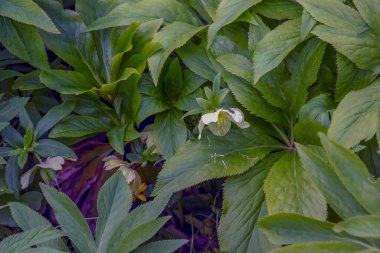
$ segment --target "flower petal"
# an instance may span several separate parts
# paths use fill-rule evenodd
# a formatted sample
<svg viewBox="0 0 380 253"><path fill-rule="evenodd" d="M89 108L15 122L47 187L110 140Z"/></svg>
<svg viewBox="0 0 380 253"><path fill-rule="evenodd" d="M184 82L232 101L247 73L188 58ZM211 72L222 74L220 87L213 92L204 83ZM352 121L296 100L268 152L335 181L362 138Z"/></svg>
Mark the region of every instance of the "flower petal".
<svg viewBox="0 0 380 253"><path fill-rule="evenodd" d="M226 111L231 117L231 121L232 121L236 123L242 123L244 120L244 116L240 109L235 108L231 108L223 111Z"/></svg>
<svg viewBox="0 0 380 253"><path fill-rule="evenodd" d="M207 125L212 122L217 122L219 118L219 113L224 110L220 109L219 109L215 112L211 113L209 113L202 115L201 120L205 125Z"/></svg>

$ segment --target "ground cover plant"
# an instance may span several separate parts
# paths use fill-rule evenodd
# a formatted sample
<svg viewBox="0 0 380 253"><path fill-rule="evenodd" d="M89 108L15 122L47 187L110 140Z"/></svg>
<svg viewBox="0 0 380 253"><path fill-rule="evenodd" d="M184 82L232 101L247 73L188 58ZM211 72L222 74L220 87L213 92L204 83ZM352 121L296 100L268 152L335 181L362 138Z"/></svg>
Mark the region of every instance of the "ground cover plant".
<svg viewBox="0 0 380 253"><path fill-rule="evenodd" d="M97 0L2 0L0 4L0 193L0 252L163 252L257 253L272 252L380 252L380 78L380 2L376 0Z"/></svg>

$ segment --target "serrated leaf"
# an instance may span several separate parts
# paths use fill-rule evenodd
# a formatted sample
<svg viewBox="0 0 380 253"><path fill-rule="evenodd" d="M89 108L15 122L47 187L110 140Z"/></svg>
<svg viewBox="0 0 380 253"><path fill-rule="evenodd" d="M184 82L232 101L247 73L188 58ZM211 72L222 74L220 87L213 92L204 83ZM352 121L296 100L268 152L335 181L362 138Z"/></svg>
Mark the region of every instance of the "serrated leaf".
<svg viewBox="0 0 380 253"><path fill-rule="evenodd" d="M209 134L204 136L200 141L189 141L179 149L173 157L166 161L164 168L159 175L154 194L165 193L172 193L210 179L239 174L244 172L266 155L272 150L271 145L276 145L274 140L268 136L261 130L252 126L247 129L232 130L229 134L223 137L217 137Z"/></svg>
<svg viewBox="0 0 380 253"><path fill-rule="evenodd" d="M253 7L253 10L257 13L265 17L273 19L281 20L299 18L302 14L302 7L296 3L290 0L272 0L270 1L263 1Z"/></svg>
<svg viewBox="0 0 380 253"><path fill-rule="evenodd" d="M339 242L317 242L315 243L310 243L300 244L289 246L271 251L270 253L343 253L356 252L356 251L361 249L361 247L355 246L351 244L347 243Z"/></svg>
<svg viewBox="0 0 380 253"><path fill-rule="evenodd" d="M159 51L157 52L148 59L149 70L150 70L155 85L157 85L159 76L165 61L172 52L174 50L182 46L196 34L205 28L192 25L187 23L179 22L175 22L167 25L154 35L153 42L159 43L164 47Z"/></svg>
<svg viewBox="0 0 380 253"><path fill-rule="evenodd" d="M169 240L157 241L149 243L138 248L132 251L132 253L154 253L158 252L163 253L170 253L175 252L175 250L179 248L187 242L187 240L183 240L177 239L179 240Z"/></svg>
<svg viewBox="0 0 380 253"><path fill-rule="evenodd" d="M371 71L359 69L348 59L343 55L337 52L337 78L335 88L336 86L335 93L335 101L341 101L350 91L363 89L372 83L375 79L375 77Z"/></svg>
<svg viewBox="0 0 380 253"><path fill-rule="evenodd" d="M77 0L75 3L75 9L80 15L84 22L88 25L90 24L97 19L102 17L109 13L110 11L119 5L120 5L121 1L115 0L105 0L107 1L101 0Z"/></svg>
<svg viewBox="0 0 380 253"><path fill-rule="evenodd" d="M28 231L40 226L49 226L53 230L51 223L45 218L38 213L27 206L16 202L14 202L9 205L12 216L15 221L20 228L25 231ZM61 239L56 239L40 244L43 246L49 247L53 249L68 251L66 246Z"/></svg>
<svg viewBox="0 0 380 253"><path fill-rule="evenodd" d="M290 244L311 242L326 241L341 241L342 237L337 233L333 231L334 223L325 222L297 214L277 214L266 217L262 220L258 222L259 227L263 229L264 233L271 242L279 244Z"/></svg>
<svg viewBox="0 0 380 253"><path fill-rule="evenodd" d="M374 135L377 129L377 117L380 113L380 81L376 81L376 82L364 89L357 91L353 91L348 94L344 98L339 104L333 115L330 127L328 131L328 135L329 137L345 147L352 147L361 141L371 139Z"/></svg>
<svg viewBox="0 0 380 253"><path fill-rule="evenodd" d="M147 96L143 95L141 101L140 107L137 116L137 122L140 123L149 116L153 115L153 114L162 112L168 109L170 109L170 106L165 103L160 99L155 97Z"/></svg>
<svg viewBox="0 0 380 253"><path fill-rule="evenodd" d="M64 232L68 235L75 246L82 252L97 252L97 248L94 240L86 221L77 206L64 194L58 191L51 187L44 184L40 184L41 189L46 199L55 212L55 216Z"/></svg>
<svg viewBox="0 0 380 253"><path fill-rule="evenodd" d="M38 123L35 130L37 139L40 137L50 129L74 110L75 104L73 101L67 101L63 103L50 109L41 119Z"/></svg>
<svg viewBox="0 0 380 253"><path fill-rule="evenodd" d="M327 205L323 196L306 172L299 160L298 156L294 153L288 152L273 165L264 183L264 188L269 214L284 213L298 213L310 217L316 218L321 220L325 220L327 216Z"/></svg>
<svg viewBox="0 0 380 253"><path fill-rule="evenodd" d="M121 221L126 218L131 207L132 201L132 194L129 188L128 184L125 179L121 172L118 172L108 179L99 192L99 196L97 202L97 209L99 216L96 226L96 235L98 247L99 247L98 252L105 252L114 233L118 227Z"/></svg>
<svg viewBox="0 0 380 253"><path fill-rule="evenodd" d="M13 54L21 59L26 61L35 67L45 70L49 68L47 57L44 45L42 40L35 27L25 24L20 23L12 20L5 17L0 17L0 42ZM30 41L33 41L33 46L30 45Z"/></svg>
<svg viewBox="0 0 380 253"><path fill-rule="evenodd" d="M380 19L378 13L380 13L380 7L377 1L378 0L365 0L357 1L359 0L354 0L355 7L356 7L361 15L361 16L371 28L374 32L380 35Z"/></svg>
<svg viewBox="0 0 380 253"><path fill-rule="evenodd" d="M224 26L228 25L234 21L242 14L251 7L262 1L260 0L221 0L217 8L215 17L213 22L209 28L208 33L208 38L207 42L208 44L208 48L211 46L219 30Z"/></svg>
<svg viewBox="0 0 380 253"><path fill-rule="evenodd" d="M332 167L326 162L326 158L323 158L308 148L300 144L296 144L297 150L304 168L305 168L326 199L328 203L331 207L341 218L346 219L358 215L363 215L367 213L350 192L342 183Z"/></svg>
<svg viewBox="0 0 380 253"><path fill-rule="evenodd" d="M339 223L334 226L334 230L341 233L343 231L357 237L364 238L375 239L379 239L380 237L380 216L378 215L367 215L365 216L359 216L353 217L347 220L343 221Z"/></svg>
<svg viewBox="0 0 380 253"><path fill-rule="evenodd" d="M380 202L378 201L380 192L380 180L375 180L369 172L359 157L344 147L333 142L323 135L320 135L321 141L327 155L329 162L333 167L340 180L362 206L371 214L380 214Z"/></svg>
<svg viewBox="0 0 380 253"><path fill-rule="evenodd" d="M160 153L169 158L186 142L187 136L187 131L185 122L182 118L183 114L178 110L172 109L159 114L155 116L153 135L158 149Z"/></svg>
<svg viewBox="0 0 380 253"><path fill-rule="evenodd" d="M223 211L218 229L218 238L220 243L221 251L223 252L246 253L244 252L257 253L266 252L274 247L271 245L260 247L265 244L265 238L259 238L258 232L255 226L256 222L260 217L260 213L265 209L265 198L263 190L264 181L270 168L278 159L279 155L274 154L268 156L261 161L246 172L240 175L231 177L227 179L224 185L223 198ZM256 242L260 242L261 245L257 245Z"/></svg>
<svg viewBox="0 0 380 253"><path fill-rule="evenodd" d="M252 64L249 59L248 59L244 56L237 54L226 54L217 58L216 61L220 63L225 69L231 73L244 79L248 82L253 83Z"/></svg>
<svg viewBox="0 0 380 253"><path fill-rule="evenodd" d="M55 90L63 94L74 94L76 95L90 91L95 85L93 79L79 72L74 71L58 70L49 70L51 71L41 73L40 78L41 82L50 89Z"/></svg>
<svg viewBox="0 0 380 253"><path fill-rule="evenodd" d="M41 8L35 3L31 0L3 0L0 11L0 16L8 17L17 21L35 26L49 32L55 33L59 33L59 32L51 20Z"/></svg>
<svg viewBox="0 0 380 253"><path fill-rule="evenodd" d="M253 62L254 76L254 83L257 83L260 78L267 73L279 65L286 56L302 41L301 36L301 19L296 19L294 20L290 20L283 23L270 32L258 43L254 52Z"/></svg>
<svg viewBox="0 0 380 253"><path fill-rule="evenodd" d="M320 145L320 141L318 137L318 132L326 133L327 129L320 123L319 122L307 119L303 119L298 121L295 125L293 129L293 134L295 142L299 142L305 145L309 144L316 145ZM304 130L307 129L307 131Z"/></svg>

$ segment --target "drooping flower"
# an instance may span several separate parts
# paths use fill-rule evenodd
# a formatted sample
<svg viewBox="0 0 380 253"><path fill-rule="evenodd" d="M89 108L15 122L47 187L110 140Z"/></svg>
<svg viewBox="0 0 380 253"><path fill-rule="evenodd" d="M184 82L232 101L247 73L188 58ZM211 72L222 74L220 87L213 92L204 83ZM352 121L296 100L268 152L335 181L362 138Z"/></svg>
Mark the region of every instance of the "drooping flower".
<svg viewBox="0 0 380 253"><path fill-rule="evenodd" d="M227 134L231 127L231 122L233 122L239 127L243 129L249 127L250 125L248 122L244 121L244 116L240 109L234 108L230 108L228 109L219 109L215 112L202 115L201 119L198 126L199 132L199 139L201 139L201 134L205 126L207 125L210 131L215 135L219 136L223 136Z"/></svg>
<svg viewBox="0 0 380 253"><path fill-rule="evenodd" d="M65 162L63 157L59 156L55 157L49 157L44 161L37 164L31 169L22 175L20 180L21 184L21 189L26 189L29 185L31 180L34 176L35 174L38 170L38 168L53 169L51 170L57 171L62 170L62 166Z"/></svg>
<svg viewBox="0 0 380 253"><path fill-rule="evenodd" d="M141 199L142 201L146 201L146 197L141 194L141 192L145 191L146 185L144 189L142 189L143 186L141 178L136 170L132 169L131 166L132 164L122 160L115 156L109 156L102 159L105 163L103 167L106 170L111 170L116 168L120 171L121 171L135 197ZM140 197L143 196L144 198Z"/></svg>

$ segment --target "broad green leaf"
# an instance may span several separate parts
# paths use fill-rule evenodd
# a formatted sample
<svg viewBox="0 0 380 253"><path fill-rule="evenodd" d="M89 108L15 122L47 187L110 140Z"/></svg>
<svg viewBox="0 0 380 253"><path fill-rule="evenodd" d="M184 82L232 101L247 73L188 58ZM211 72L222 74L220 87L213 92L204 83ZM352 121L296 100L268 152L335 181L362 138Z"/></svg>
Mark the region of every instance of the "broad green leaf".
<svg viewBox="0 0 380 253"><path fill-rule="evenodd" d="M315 25L316 24L316 20L310 15L310 13L305 10L304 9L302 14L301 31L301 39L305 39L309 34Z"/></svg>
<svg viewBox="0 0 380 253"><path fill-rule="evenodd" d="M211 179L240 174L246 171L273 149L272 145L276 145L277 142L256 127L252 126L247 129L232 130L229 134L223 137L217 137L209 134L202 137L201 141L189 141L179 149L173 157L166 161L164 168L159 175L154 194L168 193L172 193L204 181Z"/></svg>
<svg viewBox="0 0 380 253"><path fill-rule="evenodd" d="M373 137L377 129L377 118L380 113L380 81L376 81L376 82L364 89L357 91L353 91L348 94L344 98L339 104L333 115L330 127L328 131L328 135L329 137L345 147L351 148L363 140L368 140Z"/></svg>
<svg viewBox="0 0 380 253"><path fill-rule="evenodd" d="M75 246L82 252L97 252L97 247L86 221L77 206L64 194L51 187L44 184L40 184L41 189L47 201L54 210L55 216L59 223L63 231L68 235Z"/></svg>
<svg viewBox="0 0 380 253"><path fill-rule="evenodd" d="M71 160L75 160L78 158L71 148L61 143L54 140L48 139L41 139L34 145L34 149L33 149L36 153L42 157L50 157L61 156Z"/></svg>
<svg viewBox="0 0 380 253"><path fill-rule="evenodd" d="M23 74L17 71L11 70L7 70L8 69L4 70L0 70L0 81L1 81L12 78L22 76Z"/></svg>
<svg viewBox="0 0 380 253"><path fill-rule="evenodd" d="M371 28L376 34L380 35L380 19L379 15L380 11L380 7L378 1L376 0L354 0L355 7L357 8L362 17Z"/></svg>
<svg viewBox="0 0 380 253"><path fill-rule="evenodd" d="M258 222L259 227L263 229L265 234L269 240L274 243L281 244L290 244L311 242L326 241L341 241L342 237L337 233L333 231L334 223L325 222L297 214L276 214L267 217L262 220Z"/></svg>
<svg viewBox="0 0 380 253"><path fill-rule="evenodd" d="M335 101L341 101L350 91L363 89L369 85L375 80L375 76L371 71L359 69L349 60L344 56L338 52L337 57L337 77L335 93Z"/></svg>
<svg viewBox="0 0 380 253"><path fill-rule="evenodd" d="M101 132L105 132L110 129L111 126L109 124L104 118L98 118L87 116L70 116L65 119L56 125L52 130L48 136L52 138L65 137L81 137L83 136Z"/></svg>
<svg viewBox="0 0 380 253"><path fill-rule="evenodd" d="M36 136L37 140L40 137L50 129L74 110L75 104L73 101L68 101L61 104L50 109L41 119L38 123L36 127Z"/></svg>
<svg viewBox="0 0 380 253"><path fill-rule="evenodd" d="M181 92L181 91L183 87L183 81L181 65L180 64L178 58L175 58L171 63L165 76L165 86L164 84L165 94L170 98L177 98Z"/></svg>
<svg viewBox="0 0 380 253"><path fill-rule="evenodd" d="M212 82L217 73L214 69L212 63L209 59L205 48L201 45L196 45L190 41L186 45L178 49L177 52L186 66L192 71L198 75Z"/></svg>
<svg viewBox="0 0 380 253"><path fill-rule="evenodd" d="M49 247L39 247L37 248L32 248L19 252L20 253L65 253L68 251L62 251L53 249Z"/></svg>
<svg viewBox="0 0 380 253"><path fill-rule="evenodd" d="M290 20L283 23L270 32L258 43L254 52L253 62L254 76L254 83L257 83L260 78L267 73L279 65L290 52L302 41L301 36L301 19L296 19L294 20Z"/></svg>
<svg viewBox="0 0 380 253"><path fill-rule="evenodd" d="M122 3L122 1L118 0L76 0L75 5L75 9L79 14L81 17L87 26L97 19L102 17L109 13L110 11Z"/></svg>
<svg viewBox="0 0 380 253"><path fill-rule="evenodd" d="M291 19L299 18L302 14L302 7L298 4L290 0L264 0L258 4L253 7L253 11L259 14L268 18L280 20Z"/></svg>
<svg viewBox="0 0 380 253"><path fill-rule="evenodd" d="M174 50L182 46L196 34L205 28L192 25L187 23L179 22L175 22L167 25L154 35L153 40L154 42L159 43L163 46L163 48L150 57L148 61L149 69L151 73L153 81L157 86L159 76L165 61L172 52Z"/></svg>
<svg viewBox="0 0 380 253"><path fill-rule="evenodd" d="M180 147L186 142L187 134L186 124L182 118L183 114L177 110L173 109L161 113L156 116L154 122L154 127L153 134L156 144L158 151L166 157L168 158L172 156L178 149Z"/></svg>
<svg viewBox="0 0 380 253"><path fill-rule="evenodd" d="M14 128L13 129L12 125L8 125L1 131L1 135L3 139L3 140L11 146L15 148L23 148L23 138L21 134Z"/></svg>
<svg viewBox="0 0 380 253"><path fill-rule="evenodd" d="M317 242L315 243L308 243L300 244L289 246L271 251L270 253L343 253L356 252L362 248L348 243L338 242Z"/></svg>
<svg viewBox="0 0 380 253"><path fill-rule="evenodd" d="M171 240L155 241L142 246L132 251L132 253L154 253L158 252L163 253L171 253L173 252L182 246L187 243L187 240L179 239L176 240L174 239Z"/></svg>
<svg viewBox="0 0 380 253"><path fill-rule="evenodd" d="M95 85L93 79L79 72L74 71L58 70L49 70L51 71L41 73L40 78L41 82L49 88L57 91L63 94L76 94L76 95L90 91Z"/></svg>
<svg viewBox="0 0 380 253"><path fill-rule="evenodd" d="M121 172L118 172L108 179L99 192L99 196L97 202L97 209L99 216L96 226L96 235L98 247L99 247L98 252L105 252L111 239L111 238L118 227L121 221L126 218L131 207L132 201L132 195L127 182Z"/></svg>
<svg viewBox="0 0 380 253"><path fill-rule="evenodd" d="M21 59L26 61L35 67L45 70L49 68L47 57L44 45L42 40L35 27L17 22L12 20L5 17L0 17L0 41L4 46L8 50L13 54ZM33 40L33 46L29 43Z"/></svg>
<svg viewBox="0 0 380 253"><path fill-rule="evenodd" d="M334 226L334 230L341 233L343 231L348 233L354 236L364 238L368 238L379 239L380 237L380 216L378 215L367 215L365 216L357 216L341 222Z"/></svg>
<svg viewBox="0 0 380 253"><path fill-rule="evenodd" d="M89 25L85 31L90 31L119 26L126 26L133 22L144 21L163 18L167 23L180 22L184 22L193 25L198 25L199 21L195 17L190 9L187 5L176 0L143 0L138 2L134 1L133 2L129 1L120 5L115 8L106 16L98 19Z"/></svg>
<svg viewBox="0 0 380 253"><path fill-rule="evenodd" d="M317 79L318 72L320 67L325 50L326 44L318 39L314 38L307 42L300 52L298 56L291 74L291 78L289 84L286 86L287 96L291 102L291 106L293 115L297 115L299 110L306 101L308 93L308 89Z"/></svg>
<svg viewBox="0 0 380 253"><path fill-rule="evenodd" d="M145 96L143 95L141 99L141 102L139 110L137 116L137 120L138 124L140 123L149 116L153 115L153 114L162 112L166 110L170 109L170 106L163 102L162 99L154 97L149 96Z"/></svg>
<svg viewBox="0 0 380 253"><path fill-rule="evenodd" d="M297 155L292 152L287 152L273 165L264 184L264 188L269 214L284 213L297 213L322 220L325 220L327 216L327 205L323 196L308 174L303 167Z"/></svg>
<svg viewBox="0 0 380 253"><path fill-rule="evenodd" d="M141 244L148 240L170 219L170 216L165 216L167 217L162 217L152 221L146 223L139 226L133 230L125 237L124 237L119 246L117 251L115 252L120 253L129 252L135 249Z"/></svg>
<svg viewBox="0 0 380 253"><path fill-rule="evenodd" d="M21 110L26 104L29 100L31 98L25 97L14 97L1 103L0 104L0 116L6 121L8 121L14 118Z"/></svg>
<svg viewBox="0 0 380 253"><path fill-rule="evenodd" d="M19 227L24 231L28 231L40 226L48 226L53 229L52 225L48 220L38 213L27 206L20 203L14 202L9 205L11 213L13 218L16 222ZM40 245L44 246L49 247L54 249L67 251L67 248L64 243L61 239L55 239L44 243Z"/></svg>
<svg viewBox="0 0 380 253"><path fill-rule="evenodd" d="M234 21L247 10L251 7L262 1L260 0L221 0L217 8L216 13L214 20L214 23L211 24L208 30L208 38L207 42L208 44L208 48L211 46L219 30L224 26L228 25Z"/></svg>
<svg viewBox="0 0 380 253"><path fill-rule="evenodd" d="M19 165L18 164L18 158L17 156L13 156L8 159L6 166L5 164L5 181L7 185L8 188L12 190L13 193L16 197L20 195L19 194L21 188L20 179L21 169Z"/></svg>
<svg viewBox="0 0 380 253"><path fill-rule="evenodd" d="M372 175L368 171L366 167L360 159L354 153L340 145L337 144L329 140L326 136L320 135L322 143L327 155L329 161L339 178L345 186L362 206L371 214L380 214L380 202L378 201L380 192L380 181L374 179Z"/></svg>
<svg viewBox="0 0 380 253"><path fill-rule="evenodd" d="M64 235L58 230L54 229L53 230L50 225L47 226L39 226L32 229L28 231L12 235L6 238L0 242L0 252L4 253L8 253L23 252L24 250L28 250L33 246L37 244L46 242L50 240L56 239Z"/></svg>
<svg viewBox="0 0 380 253"><path fill-rule="evenodd" d="M244 56L237 54L227 54L219 57L215 60L218 62L228 71L233 74L242 78L246 80L247 82L252 83L253 81L252 64L249 59L248 59Z"/></svg>
<svg viewBox="0 0 380 253"><path fill-rule="evenodd" d="M331 115L335 108L335 104L332 98L328 97L330 96L326 94L321 94L309 100L306 104L301 107L299 114L299 118L302 119L307 119L314 120L319 122L325 127L329 127Z"/></svg>
<svg viewBox="0 0 380 253"><path fill-rule="evenodd" d="M312 179L324 196L330 206L343 220L354 216L368 214L350 192L342 183L332 167L326 161L326 159L317 154L310 149L300 144L296 144L297 150L304 168L307 170Z"/></svg>
<svg viewBox="0 0 380 253"><path fill-rule="evenodd" d="M280 124L285 121L284 117L280 109L274 107L267 102L255 87L251 84L242 79L232 75L228 73L224 73L223 77L232 93L238 102L251 113L255 115L265 119L271 122Z"/></svg>
<svg viewBox="0 0 380 253"><path fill-rule="evenodd" d="M1 4L0 12L0 16L5 16L20 22L35 26L49 32L55 33L59 33L59 32L51 20L41 8L35 3L31 0L3 0Z"/></svg>
<svg viewBox="0 0 380 253"><path fill-rule="evenodd" d="M41 83L39 78L40 72L39 70L35 70L37 71L33 71L29 72L18 78L17 78L13 84L12 88L14 89L23 90L31 90L45 88L45 86Z"/></svg>
<svg viewBox="0 0 380 253"><path fill-rule="evenodd" d="M125 142L124 139L126 128L126 126L124 125L122 126L116 126L111 129L107 132L107 136L112 148L120 154L124 155Z"/></svg>
<svg viewBox="0 0 380 253"><path fill-rule="evenodd" d="M223 211L218 229L218 237L222 252L247 253L245 252L256 253L267 252L272 247L265 248L265 238L259 238L255 224L260 217L260 213L265 209L265 196L263 190L264 181L268 173L269 169L278 159L279 155L272 154L268 156L251 168L246 173L228 178L225 183L223 189ZM260 241L260 246L255 243ZM262 244L264 247L260 247Z"/></svg>
<svg viewBox="0 0 380 253"><path fill-rule="evenodd" d="M316 145L320 145L320 141L318 135L319 132L326 133L327 129L320 123L316 121L308 119L303 119L298 121L295 125L293 129L293 134L295 141L301 143L305 145L309 144Z"/></svg>

